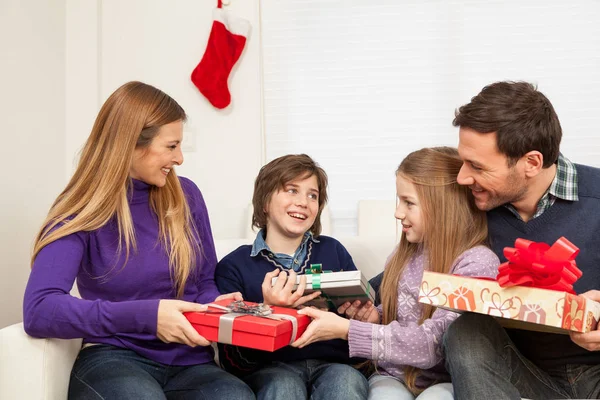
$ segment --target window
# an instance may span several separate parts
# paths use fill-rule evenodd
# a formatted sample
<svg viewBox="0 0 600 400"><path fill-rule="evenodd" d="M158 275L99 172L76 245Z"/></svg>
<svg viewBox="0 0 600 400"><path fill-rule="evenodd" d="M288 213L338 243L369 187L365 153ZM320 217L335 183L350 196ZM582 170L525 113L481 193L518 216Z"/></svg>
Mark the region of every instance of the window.
<svg viewBox="0 0 600 400"><path fill-rule="evenodd" d="M600 141L598 133L600 105L600 3L596 1L565 2L561 0L536 1L525 3L518 1L481 1L367 0L261 0L263 55L266 152L267 161L287 153L307 153L323 166L330 178L330 204L334 235L350 235L356 233L356 210L359 199L393 199L395 195L394 172L404 155L421 147L457 144L457 130L451 124L455 108L467 102L486 84L501 80L524 80L536 83L552 102L561 120L564 132L562 152L573 161L600 166Z"/></svg>

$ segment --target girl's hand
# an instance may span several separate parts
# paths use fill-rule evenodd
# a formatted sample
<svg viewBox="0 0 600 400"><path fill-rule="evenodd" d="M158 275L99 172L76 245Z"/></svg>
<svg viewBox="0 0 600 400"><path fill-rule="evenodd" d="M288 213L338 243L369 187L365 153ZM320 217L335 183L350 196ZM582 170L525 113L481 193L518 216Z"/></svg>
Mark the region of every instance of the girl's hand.
<svg viewBox="0 0 600 400"><path fill-rule="evenodd" d="M313 319L301 337L291 344L292 347L302 348L314 342L335 339L343 339L347 341L350 322L346 319L339 316L333 313L319 310L309 307L305 307L297 313L309 316Z"/></svg>
<svg viewBox="0 0 600 400"><path fill-rule="evenodd" d="M239 292L231 292L233 293L223 294L221 295L216 298L215 301L223 300L227 299L231 299L235 301L239 301L243 300L243 297L241 293Z"/></svg>
<svg viewBox="0 0 600 400"><path fill-rule="evenodd" d="M185 344L191 347L211 345L210 342L200 335L197 332L183 314L185 312L200 312L208 310L206 305L178 300L166 300L164 299L159 302L157 322L157 337L162 341L166 343L178 343Z"/></svg>
<svg viewBox="0 0 600 400"><path fill-rule="evenodd" d="M289 275L284 271L277 269L266 274L262 284L263 302L270 305L290 307L295 308L319 296L321 292L317 291L307 295L303 296L306 283L306 276L302 275L296 291L294 293L293 288L295 284L297 275L293 270L290 270ZM271 282L273 277L278 277L273 287Z"/></svg>
<svg viewBox="0 0 600 400"><path fill-rule="evenodd" d="M367 301L364 305L358 299L353 303L347 302L342 305L337 309L338 313L344 315L350 319L355 319L360 321L373 323L378 324L382 321L379 313L377 309L371 301Z"/></svg>

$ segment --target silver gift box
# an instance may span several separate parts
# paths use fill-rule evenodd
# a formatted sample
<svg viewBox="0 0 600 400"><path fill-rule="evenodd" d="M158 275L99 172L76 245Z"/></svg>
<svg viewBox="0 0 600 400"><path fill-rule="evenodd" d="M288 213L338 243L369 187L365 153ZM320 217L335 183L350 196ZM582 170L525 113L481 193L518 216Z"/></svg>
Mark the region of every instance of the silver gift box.
<svg viewBox="0 0 600 400"><path fill-rule="evenodd" d="M306 283L304 295L319 291L323 292L320 296L303 305L314 306L318 308L336 308L347 302L352 302L356 300L363 302L369 301L374 302L375 296L374 290L369 283L365 276L359 271L344 271L340 272L326 272L315 274L298 275L293 289L296 290L302 276L306 276ZM277 277L272 279L272 287L276 283Z"/></svg>

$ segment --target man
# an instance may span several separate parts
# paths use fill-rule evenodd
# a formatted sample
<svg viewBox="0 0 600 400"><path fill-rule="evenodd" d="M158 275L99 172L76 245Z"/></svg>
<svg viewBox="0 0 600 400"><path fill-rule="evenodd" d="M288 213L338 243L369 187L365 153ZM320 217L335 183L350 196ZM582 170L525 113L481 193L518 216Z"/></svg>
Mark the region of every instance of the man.
<svg viewBox="0 0 600 400"><path fill-rule="evenodd" d="M458 109L453 124L459 128L459 153L464 162L457 179L459 183L470 187L475 198L477 207L488 212L489 236L492 249L504 261L503 248L513 245L517 237L552 244L563 235L581 249L576 262L584 275L574 286L576 292L600 302L600 276L600 169L572 163L559 152L562 130L557 116L549 100L532 85L524 82L497 82L486 87L467 104ZM468 313L458 318L448 329L444 341L448 369L451 374L457 399L596 398L600 398L600 351L600 330L584 334L561 335L518 330L505 330L490 316Z"/></svg>

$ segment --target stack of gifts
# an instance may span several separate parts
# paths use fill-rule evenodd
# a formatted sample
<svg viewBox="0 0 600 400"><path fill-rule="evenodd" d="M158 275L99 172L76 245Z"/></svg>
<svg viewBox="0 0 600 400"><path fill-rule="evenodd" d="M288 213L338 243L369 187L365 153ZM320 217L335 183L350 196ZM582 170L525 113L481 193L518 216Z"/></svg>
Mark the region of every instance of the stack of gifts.
<svg viewBox="0 0 600 400"><path fill-rule="evenodd" d="M310 318L304 315L300 315L293 309L227 299L208 304L208 310L204 312L193 312L185 313L186 317L199 334L208 340L217 342L268 351L274 351L290 344L300 337L310 322Z"/></svg>
<svg viewBox="0 0 600 400"><path fill-rule="evenodd" d="M315 291L321 291L321 295L304 305L328 309L336 309L346 302L351 302L358 300L364 303L368 301L374 302L375 295L374 291L365 276L359 271L343 271L339 272L323 271L321 264L311 264L309 269L306 273L306 284L304 290L304 294L309 294ZM293 289L296 290L303 275L298 275ZM272 278L272 286L274 286L278 277Z"/></svg>
<svg viewBox="0 0 600 400"><path fill-rule="evenodd" d="M569 331L588 332L596 329L600 315L600 303L574 294L573 283L583 275L574 261L579 249L562 236L551 246L522 239L516 239L515 248L505 248L504 253L508 261L500 266L496 280L481 278L473 278L429 272L424 273L419 295L419 302L457 311L469 311L498 317L499 322L505 327L557 333L568 333Z"/></svg>

